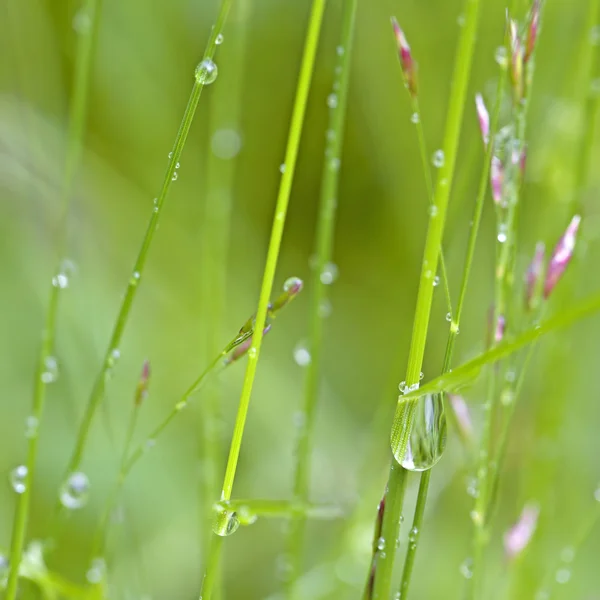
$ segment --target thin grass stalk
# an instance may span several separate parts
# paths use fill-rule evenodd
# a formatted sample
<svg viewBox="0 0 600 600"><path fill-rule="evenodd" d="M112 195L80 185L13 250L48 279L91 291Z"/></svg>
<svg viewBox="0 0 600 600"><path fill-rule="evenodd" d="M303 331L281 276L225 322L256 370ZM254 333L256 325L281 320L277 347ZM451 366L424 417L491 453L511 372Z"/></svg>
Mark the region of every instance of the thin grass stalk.
<svg viewBox="0 0 600 600"><path fill-rule="evenodd" d="M221 75L222 80L210 99L210 150L207 158L206 189L201 244L203 327L205 331L205 357L213 357L220 351L221 335L227 296L226 268L230 240L235 178L237 163L236 156L239 149L232 148L226 155L215 153L215 138L227 130L239 136L238 143L242 144L240 130L241 124L243 71L250 4L249 0L238 0L236 9L230 19L229 26L230 36L222 43L227 46L220 52L226 68ZM204 399L199 412L201 474L199 490L199 539L204 552L208 552L210 543L213 512L212 504L219 491L219 475L222 458L220 423L222 396L222 385L214 379L204 393Z"/></svg>
<svg viewBox="0 0 600 600"><path fill-rule="evenodd" d="M464 13L466 17L458 48L443 146L444 162L439 171L433 203L435 210L430 211L429 222L421 271L406 378L408 388L419 385L433 297L433 285L428 273L437 271L440 249L442 245L446 214L454 173L469 78L474 51L477 27L479 19L480 0L466 0ZM386 509L383 516L382 534L385 544L385 552L378 552L374 558L375 577L372 597L381 600L389 598L392 582L392 576L407 472L393 461L390 469L386 499ZM412 401L406 412L398 406L392 429L391 442L393 447L399 448L401 454L405 452L411 430L416 401Z"/></svg>
<svg viewBox="0 0 600 600"><path fill-rule="evenodd" d="M473 577L469 579L468 594L473 598L480 592L483 556L489 536L487 508L489 503L490 483L493 470L492 460L495 454L494 425L501 409L497 383L497 369L490 369L487 396L477 472L478 486L478 493L472 514L474 526L473 553ZM522 171L517 163L512 166L517 184L513 186L513 192L508 201L507 219L505 223L506 238L502 241L498 235L495 273L493 318L491 326L493 332L500 320L504 319L509 311L508 301L512 290L515 264L513 258L516 253L517 235L516 227L522 183ZM528 110L536 56L532 55L527 65L527 72L524 78L524 90L522 99L515 102L515 141L523 152L525 145L525 136ZM498 343L493 333L490 337L492 347ZM506 330L512 329L513 325L509 322ZM507 162L510 165L510 156Z"/></svg>
<svg viewBox="0 0 600 600"><path fill-rule="evenodd" d="M200 67L200 62L188 103L169 158L167 169L159 195L155 200L151 216L124 295L122 300L109 343L86 406L84 414L77 436L75 447L66 470L65 479L81 465L91 426L97 409L103 400L106 382L118 356L120 344L141 279L148 255L171 185L177 178L178 166L205 82ZM223 29L232 0L222 0L217 20L213 28L202 61L212 61L217 45L217 39Z"/></svg>
<svg viewBox="0 0 600 600"><path fill-rule="evenodd" d="M63 256L67 243L67 221L76 171L80 161L82 142L88 107L89 85L97 41L102 0L87 0L83 6L90 20L90 30L78 37L72 99L70 104L66 154L61 188L59 221L57 232L57 266L51 284L41 343L34 379L32 416L35 424L28 441L24 490L18 497L13 523L8 576L5 599L14 600L17 593L19 570L28 523L31 493L37 460L40 427L45 404L47 382L44 376L53 353L60 291L62 286L56 275L61 273Z"/></svg>
<svg viewBox="0 0 600 600"><path fill-rule="evenodd" d="M316 264L312 276L312 292L309 316L309 335L308 344L311 360L307 367L304 388L304 399L301 411L302 416L296 443L296 458L293 496L298 503L307 503L309 495L309 488L311 451L322 359L323 329L323 308L328 300L327 284L322 281L322 276L332 259L339 179L350 77L357 0L345 0L343 7L342 24L335 71L330 107L329 121L326 138L325 153L315 245ZM302 568L302 553L304 545L305 519L300 517L291 523L289 538L289 562L288 597L294 597L294 587Z"/></svg>
<svg viewBox="0 0 600 600"><path fill-rule="evenodd" d="M493 144L488 142L487 146L472 218L460 290L455 315L453 313L450 325L442 370L442 374L448 373L452 365L453 352L456 340L460 327L462 314L477 242L477 238L488 187L490 168L493 151ZM417 497L417 501L411 531L411 540L408 546L403 569L400 587L400 594L401 598L407 598L413 568L421 533L425 506L429 487L431 469L422 473ZM491 137L498 128L502 99L506 81L506 71L502 71L499 76L496 90L495 101L490 127ZM453 410L447 411L452 414Z"/></svg>
<svg viewBox="0 0 600 600"><path fill-rule="evenodd" d="M313 72L325 5L325 0L313 0L290 126L285 158L286 171L282 174L261 288L252 342L248 352L248 360L222 488L221 500L227 503L231 498L244 430L263 337L270 297L272 291L291 191ZM204 600L210 600L213 591L222 545L222 539L214 534L212 542L200 596Z"/></svg>

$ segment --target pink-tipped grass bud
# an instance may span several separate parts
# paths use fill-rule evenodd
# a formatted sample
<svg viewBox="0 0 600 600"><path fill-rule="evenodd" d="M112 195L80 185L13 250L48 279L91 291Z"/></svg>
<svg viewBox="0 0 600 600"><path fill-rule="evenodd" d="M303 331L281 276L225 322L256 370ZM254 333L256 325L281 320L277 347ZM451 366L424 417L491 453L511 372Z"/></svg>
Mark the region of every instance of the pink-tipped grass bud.
<svg viewBox="0 0 600 600"><path fill-rule="evenodd" d="M511 19L509 26L511 55L510 74L511 82L515 99L518 103L523 99L524 85L524 71L523 67L524 63L524 52L523 45L519 36L517 23Z"/></svg>
<svg viewBox="0 0 600 600"><path fill-rule="evenodd" d="M577 233L580 225L581 219L580 215L575 215L572 219L563 235L559 240L555 247L548 266L544 287L544 297L548 298L565 271L573 256L576 242Z"/></svg>
<svg viewBox="0 0 600 600"><path fill-rule="evenodd" d="M498 205L502 205L504 176L504 169L501 160L494 155L491 160L490 179L492 195L494 202Z"/></svg>
<svg viewBox="0 0 600 600"><path fill-rule="evenodd" d="M540 12L541 4L540 0L534 0L532 7L530 12L526 46L524 58L524 62L527 63L533 54L539 33L540 17Z"/></svg>
<svg viewBox="0 0 600 600"><path fill-rule="evenodd" d="M504 547L507 558L511 560L517 557L529 544L537 526L539 514L539 507L533 503L525 506L517 523L506 532L504 536Z"/></svg>
<svg viewBox="0 0 600 600"><path fill-rule="evenodd" d="M138 383L136 387L135 398L135 405L139 407L146 398L148 394L148 390L151 373L150 364L149 360L145 360L142 369Z"/></svg>
<svg viewBox="0 0 600 600"><path fill-rule="evenodd" d="M489 141L490 129L490 120L489 113L485 105L483 98L481 94L477 94L475 99L476 103L476 107L478 119L483 141L486 148Z"/></svg>
<svg viewBox="0 0 600 600"><path fill-rule="evenodd" d="M413 58L411 50L403 31L394 17L392 17L391 21L398 49L398 53L406 85L413 98L417 96L417 65Z"/></svg>

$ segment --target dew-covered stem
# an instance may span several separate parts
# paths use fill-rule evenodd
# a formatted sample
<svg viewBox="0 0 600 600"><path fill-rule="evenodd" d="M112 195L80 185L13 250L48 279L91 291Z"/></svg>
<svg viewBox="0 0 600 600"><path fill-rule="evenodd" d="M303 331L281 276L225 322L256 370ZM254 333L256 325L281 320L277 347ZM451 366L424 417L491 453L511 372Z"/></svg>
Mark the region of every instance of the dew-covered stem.
<svg viewBox="0 0 600 600"><path fill-rule="evenodd" d="M201 241L201 296L204 337L203 354L207 359L219 353L222 342L221 337L224 313L227 302L227 258L230 241L235 175L238 163L237 157L243 143L241 132L242 94L244 59L248 26L249 0L238 0L234 11L229 19L227 40L223 37L220 52L220 62L224 67L220 76L220 82L209 99L209 124L210 148L207 152L206 169L206 182ZM199 538L203 549L207 553L210 542L213 514L212 505L219 492L222 454L219 426L222 396L222 387L217 379L212 379L205 390L199 412L199 428L200 434L199 449L202 468L199 487Z"/></svg>
<svg viewBox="0 0 600 600"><path fill-rule="evenodd" d="M451 369L455 342L460 328L462 313L468 287L470 274L475 254L476 243L488 186L491 160L493 151L493 144L488 143L486 149L485 156L472 217L459 295L456 307L456 311L452 316L449 329L442 370L442 374L448 373ZM402 598L407 598L416 552L418 547L424 512L429 487L431 470L423 471L421 477L411 532L415 532L408 546L403 569L400 587L400 594ZM506 80L506 72L502 71L499 76L496 90L495 101L490 127L490 131L495 132L498 127L502 97ZM454 414L454 410L449 410L449 414Z"/></svg>
<svg viewBox="0 0 600 600"><path fill-rule="evenodd" d="M75 176L80 160L83 136L86 122L88 106L89 87L98 35L102 0L85 0L81 10L85 11L90 25L89 30L79 33L77 40L75 68L69 114L66 153L60 193L60 210L56 243L56 267L51 282L48 302L35 374L31 420L36 424L29 433L24 484L24 491L18 497L13 523L8 576L5 596L6 600L14 600L17 593L19 569L27 529L31 492L37 460L39 433L45 402L47 381L44 375L48 368L49 361L54 361L53 354L59 299L64 280L56 279L61 276L62 264L67 244L67 222Z"/></svg>
<svg viewBox="0 0 600 600"><path fill-rule="evenodd" d="M325 5L325 0L313 0L293 109L285 156L285 169L282 175L276 203L274 217L256 315L255 330L248 353L248 360L222 488L221 500L228 502L231 498L243 435L265 327L270 297L272 291L297 159L313 72ZM209 600L212 594L222 546L219 536L213 536L200 597L204 600Z"/></svg>
<svg viewBox="0 0 600 600"><path fill-rule="evenodd" d="M309 333L308 344L311 360L307 366L304 387L304 396L296 443L296 458L293 496L300 504L308 502L309 489L311 449L320 376L323 332L323 307L328 300L328 282L322 278L332 258L336 211L338 201L339 175L344 136L344 130L349 87L357 0L344 0L342 22L339 44L336 49L337 58L332 92L328 98L330 110L326 141L315 244L316 263L312 275L312 293L309 312ZM304 542L305 520L301 516L291 524L289 538L289 560L288 597L293 597L293 589L302 567L302 553Z"/></svg>
<svg viewBox="0 0 600 600"><path fill-rule="evenodd" d="M419 385L433 297L433 285L428 273L436 273L442 243L448 202L454 174L467 90L474 50L477 27L479 16L480 0L465 0L466 17L458 48L450 98L443 146L444 160L439 170L428 228L421 271L405 385L410 389ZM393 566L396 552L396 544L403 501L403 497L398 497L398 481L407 477L405 471L392 463L390 470L388 499L390 511L387 507L383 522L382 536L386 542L386 553L379 555L374 566L376 570L372 598L387 599L390 595ZM399 448L401 454L406 450L416 403L412 402L407 412L398 407L392 428L391 440L392 448Z"/></svg>
<svg viewBox="0 0 600 600"><path fill-rule="evenodd" d="M74 450L68 464L66 476L78 468L82 460L90 429L97 409L104 397L105 385L119 352L119 347L141 279L148 255L162 212L164 205L172 184L177 178L177 172L180 159L204 85L212 82L216 73L216 67L212 61L217 45L217 37L222 31L232 0L222 0L219 14L215 25L212 30L202 61L196 69L194 83L172 150L169 154L168 164L160 192L154 203L151 215L135 263L118 312L112 334L101 365L87 403L83 418L78 432Z"/></svg>

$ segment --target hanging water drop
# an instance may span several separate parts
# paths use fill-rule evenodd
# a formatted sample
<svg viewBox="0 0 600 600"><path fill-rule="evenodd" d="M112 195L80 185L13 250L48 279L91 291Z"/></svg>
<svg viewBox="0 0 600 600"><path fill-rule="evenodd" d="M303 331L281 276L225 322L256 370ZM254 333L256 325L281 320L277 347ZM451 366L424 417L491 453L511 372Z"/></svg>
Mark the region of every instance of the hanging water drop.
<svg viewBox="0 0 600 600"><path fill-rule="evenodd" d="M213 530L215 534L224 537L231 535L239 528L240 523L235 511L230 511L225 503L217 503L214 507L215 516L213 524Z"/></svg>
<svg viewBox="0 0 600 600"><path fill-rule="evenodd" d="M63 506L70 510L78 509L84 507L88 501L90 485L88 477L82 472L73 472L62 486L60 493L60 500Z"/></svg>
<svg viewBox="0 0 600 600"><path fill-rule="evenodd" d="M411 116L411 122L414 124L418 124L420 121L420 117L418 112L414 112Z"/></svg>
<svg viewBox="0 0 600 600"><path fill-rule="evenodd" d="M215 39L215 43L216 45L220 45L223 43L224 37L220 32L216 37Z"/></svg>
<svg viewBox="0 0 600 600"><path fill-rule="evenodd" d="M282 163L279 168L279 170L281 174L285 173L286 168L286 164L284 163Z"/></svg>
<svg viewBox="0 0 600 600"><path fill-rule="evenodd" d="M44 360L44 369L41 375L41 381L46 384L54 382L57 380L59 373L58 362L55 356L47 356Z"/></svg>
<svg viewBox="0 0 600 600"><path fill-rule="evenodd" d="M296 291L302 288L304 282L300 278L296 277L290 277L284 282L283 287L283 291L287 293Z"/></svg>
<svg viewBox="0 0 600 600"><path fill-rule="evenodd" d="M327 100L327 106L332 109L335 109L338 105L338 98L337 94L333 93L332 93L328 95Z"/></svg>
<svg viewBox="0 0 600 600"><path fill-rule="evenodd" d="M438 213L438 209L437 205L433 204L431 204L428 210L430 217L434 218L436 217Z"/></svg>
<svg viewBox="0 0 600 600"><path fill-rule="evenodd" d="M443 167L443 166L445 162L445 155L443 150L440 149L434 152L432 160L434 167L439 168Z"/></svg>
<svg viewBox="0 0 600 600"><path fill-rule="evenodd" d="M452 320L452 316L450 312L447 313L445 318L447 322L451 322Z"/></svg>
<svg viewBox="0 0 600 600"><path fill-rule="evenodd" d="M444 410L443 397L441 393L423 395L415 402L405 402L400 405L401 409L400 418L396 419L392 432L391 443L393 454L402 467L411 471L423 471L429 469L439 461L445 449L447 436L446 419ZM402 426L406 423L412 424L410 431L406 431Z"/></svg>
<svg viewBox="0 0 600 600"><path fill-rule="evenodd" d="M506 223L500 223L499 227L498 228L497 239L499 243L505 243L507 240L507 227Z"/></svg>
<svg viewBox="0 0 600 600"><path fill-rule="evenodd" d="M339 272L337 265L331 262L327 262L323 267L323 269L320 274L320 280L322 284L327 285L331 285L337 279Z"/></svg>
<svg viewBox="0 0 600 600"><path fill-rule="evenodd" d="M500 67L505 69L508 63L507 56L507 51L505 46L500 46L496 48L494 55L495 60Z"/></svg>
<svg viewBox="0 0 600 600"><path fill-rule="evenodd" d="M439 285L440 281L440 277L436 275L433 280L433 286L436 287Z"/></svg>
<svg viewBox="0 0 600 600"><path fill-rule="evenodd" d="M293 354L294 360L298 366L305 367L309 365L311 361L311 355L308 349L304 343L298 343L294 349Z"/></svg>
<svg viewBox="0 0 600 600"><path fill-rule="evenodd" d="M462 576L466 579L471 579L473 576L473 560L469 557L464 560L460 565L459 570Z"/></svg>
<svg viewBox="0 0 600 600"><path fill-rule="evenodd" d="M22 494L26 491L27 487L27 483L28 469L26 465L20 465L11 471L10 476L10 482L13 489L17 494Z"/></svg>
<svg viewBox="0 0 600 600"><path fill-rule="evenodd" d="M178 178L178 173L175 171L174 171L171 178L172 181L176 181Z"/></svg>
<svg viewBox="0 0 600 600"><path fill-rule="evenodd" d="M218 69L216 64L212 60L207 58L200 62L195 71L195 75L196 81L200 84L204 85L208 85L212 83L216 80L218 73Z"/></svg>

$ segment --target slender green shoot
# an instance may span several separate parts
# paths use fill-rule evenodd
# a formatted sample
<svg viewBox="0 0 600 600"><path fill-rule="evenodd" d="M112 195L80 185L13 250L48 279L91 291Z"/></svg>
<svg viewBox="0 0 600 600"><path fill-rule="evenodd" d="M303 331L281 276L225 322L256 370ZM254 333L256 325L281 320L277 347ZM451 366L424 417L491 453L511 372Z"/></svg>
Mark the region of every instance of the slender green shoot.
<svg viewBox="0 0 600 600"><path fill-rule="evenodd" d="M231 497L248 410L260 352L270 296L272 291L296 164L318 44L325 5L325 0L313 0L312 7L299 77L285 156L285 169L282 176L276 204L274 218L256 316L255 334L248 352L248 361L224 478L221 496L221 501L229 501ZM219 536L214 535L200 595L203 600L209 600L212 594L219 562L222 542Z"/></svg>
<svg viewBox="0 0 600 600"><path fill-rule="evenodd" d="M101 6L101 0L86 0L83 9L90 20L90 31L81 32L78 38L72 100L70 106L66 154L62 182L57 244L57 267L52 279L34 382L33 401L31 420L35 425L29 435L26 463L26 473L24 481L24 490L18 497L13 526L9 564L9 572L5 596L6 600L14 600L17 593L19 570L27 529L31 493L37 461L40 426L44 409L47 384L53 380L53 372L56 367L56 360L53 355L60 292L68 283L68 274L64 272L63 259L67 241L67 221L75 176L79 162L88 106L89 85L98 34Z"/></svg>
<svg viewBox="0 0 600 600"><path fill-rule="evenodd" d="M433 297L433 284L430 273L436 273L442 244L447 208L454 174L467 90L474 50L479 14L480 0L465 0L465 22L458 48L443 146L444 157L440 167L429 222L421 271L406 378L408 389L419 385ZM375 571L372 598L389 599L392 582L392 576L407 474L392 458L392 465L390 469L381 534L384 541L385 552L381 551L375 554L373 567ZM398 407L392 428L391 443L393 448L398 449L400 455L405 452L411 430L416 401L409 403L408 410Z"/></svg>
<svg viewBox="0 0 600 600"><path fill-rule="evenodd" d="M443 374L449 372L452 366L453 352L456 340L460 327L462 314L472 266L475 254L476 244L488 186L491 162L493 151L493 144L488 141L471 223L466 255L457 305L450 324L442 371ZM407 598L414 562L422 528L423 519L430 479L431 470L422 472L418 493L416 506L411 530L411 534L403 569L400 587L400 593L403 598ZM496 90L495 101L490 128L491 135L497 131L503 94L506 80L506 70L500 73ZM452 410L447 411L453 415Z"/></svg>
<svg viewBox="0 0 600 600"><path fill-rule="evenodd" d="M311 360L307 367L304 390L304 400L301 410L301 424L298 429L294 483L294 499L300 503L307 503L309 495L311 445L315 421L322 354L324 309L328 301L327 284L323 277L332 258L339 178L349 86L357 0L345 0L343 6L342 24L333 84L333 90L328 99L330 110L325 149L325 158L321 186L320 203L315 246L316 263L312 276L312 292L309 319L309 337L308 344ZM293 596L294 586L302 568L302 553L304 542L305 520L299 517L291 525L289 539L289 562L288 595Z"/></svg>
<svg viewBox="0 0 600 600"><path fill-rule="evenodd" d="M216 67L212 61L217 45L217 40L222 31L232 0L222 0L219 14L215 25L212 30L203 59L196 69L194 85L172 150L169 154L169 161L159 196L155 200L151 216L123 298L119 310L109 343L86 406L83 418L78 432L74 450L69 461L65 477L77 470L82 461L91 426L97 409L103 400L106 383L120 353L119 348L143 272L151 245L171 186L178 176L179 163L204 85L211 84L216 76Z"/></svg>
<svg viewBox="0 0 600 600"><path fill-rule="evenodd" d="M227 297L226 265L230 240L235 178L237 163L236 158L241 148L242 141L240 133L244 74L244 59L248 26L249 0L238 0L235 8L229 19L228 36L224 39L220 52L222 68L220 84L209 99L210 110L209 121L210 148L206 163L206 184L201 244L203 328L205 332L204 355L207 359L220 352L222 341L221 332ZM222 454L219 424L221 411L222 387L217 379L212 378L205 392L198 416L200 435L199 449L202 466L199 490L199 537L202 548L208 553L212 532L213 504L220 487L219 474L222 468Z"/></svg>

